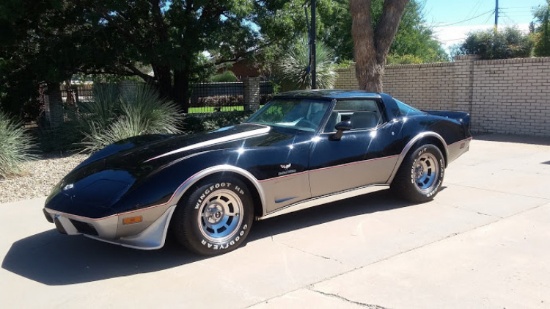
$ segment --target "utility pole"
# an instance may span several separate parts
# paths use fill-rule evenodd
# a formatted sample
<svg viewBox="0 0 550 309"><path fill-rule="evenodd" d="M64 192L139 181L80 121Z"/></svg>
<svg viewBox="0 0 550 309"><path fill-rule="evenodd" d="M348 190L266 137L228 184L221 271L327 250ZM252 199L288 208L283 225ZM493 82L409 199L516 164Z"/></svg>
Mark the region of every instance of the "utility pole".
<svg viewBox="0 0 550 309"><path fill-rule="evenodd" d="M310 31L311 31L310 37L311 43L311 51L310 49L311 55L310 54L311 59L311 88L313 89L317 89L316 80L316 0L311 0L311 27Z"/></svg>
<svg viewBox="0 0 550 309"><path fill-rule="evenodd" d="M495 22L494 27L496 32L498 29L498 25L499 9L499 2L500 1L496 0L495 11Z"/></svg>

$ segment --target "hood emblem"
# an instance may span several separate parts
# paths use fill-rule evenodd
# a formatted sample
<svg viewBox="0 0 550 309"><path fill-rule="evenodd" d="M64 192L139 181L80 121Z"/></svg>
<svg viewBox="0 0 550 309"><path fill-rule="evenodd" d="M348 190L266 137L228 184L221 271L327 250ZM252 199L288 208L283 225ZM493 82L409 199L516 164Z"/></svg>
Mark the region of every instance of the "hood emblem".
<svg viewBox="0 0 550 309"><path fill-rule="evenodd" d="M72 184L68 184L63 187L63 191L66 191L74 188L74 184L70 183Z"/></svg>

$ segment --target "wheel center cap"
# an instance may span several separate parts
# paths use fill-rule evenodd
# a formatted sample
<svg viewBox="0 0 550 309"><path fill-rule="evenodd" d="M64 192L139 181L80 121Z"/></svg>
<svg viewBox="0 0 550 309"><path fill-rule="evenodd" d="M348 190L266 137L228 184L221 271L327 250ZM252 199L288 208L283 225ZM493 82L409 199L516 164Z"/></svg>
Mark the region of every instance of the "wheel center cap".
<svg viewBox="0 0 550 309"><path fill-rule="evenodd" d="M424 173L424 171L423 167L419 165L415 168L415 172L416 178L420 178Z"/></svg>
<svg viewBox="0 0 550 309"><path fill-rule="evenodd" d="M220 221L224 215L224 213L223 209L220 205L216 204L211 204L206 207L204 214L204 216L206 219L210 224L214 224Z"/></svg>

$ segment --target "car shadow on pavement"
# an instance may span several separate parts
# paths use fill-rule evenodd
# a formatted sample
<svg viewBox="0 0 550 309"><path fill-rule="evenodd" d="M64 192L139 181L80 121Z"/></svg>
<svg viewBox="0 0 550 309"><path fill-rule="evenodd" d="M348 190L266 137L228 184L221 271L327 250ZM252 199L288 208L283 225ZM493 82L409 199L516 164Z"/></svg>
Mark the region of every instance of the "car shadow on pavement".
<svg viewBox="0 0 550 309"><path fill-rule="evenodd" d="M152 272L194 263L206 258L194 255L185 250L169 238L161 250L146 251L131 249L101 242L80 236L70 237L63 235L52 229L20 240L12 244L2 263L2 268L23 277L48 285L68 285ZM249 236L248 242L256 241L279 234L349 217L394 209L411 205L392 196L388 189L363 196L314 207L282 215L256 222Z"/></svg>
<svg viewBox="0 0 550 309"><path fill-rule="evenodd" d="M412 204L396 197L392 196L390 190L382 190L365 195L327 204L317 206L273 217L268 219L255 222L248 241L252 241L303 228L359 215L395 209L411 205Z"/></svg>
<svg viewBox="0 0 550 309"><path fill-rule="evenodd" d="M2 263L2 268L29 279L48 285L64 285L87 282L156 271L194 262L200 258L193 255L171 243L167 243L162 249L150 251L137 250L101 242L81 236L69 236L63 235L52 229L20 240L12 244Z"/></svg>

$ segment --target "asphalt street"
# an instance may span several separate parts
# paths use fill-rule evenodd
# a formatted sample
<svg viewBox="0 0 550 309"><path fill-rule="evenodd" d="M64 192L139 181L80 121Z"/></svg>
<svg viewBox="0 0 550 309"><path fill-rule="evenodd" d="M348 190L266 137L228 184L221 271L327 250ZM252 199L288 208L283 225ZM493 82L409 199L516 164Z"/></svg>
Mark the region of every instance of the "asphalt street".
<svg viewBox="0 0 550 309"><path fill-rule="evenodd" d="M0 205L0 308L146 308L362 308L550 308L550 140L486 135L472 140L470 151L447 167L442 190L431 203L412 205L395 198L386 190L347 200L288 213L254 223L247 245L229 254L211 258L195 257L172 242L157 251L140 251L103 243L80 236L61 236L42 214L44 198Z"/></svg>

